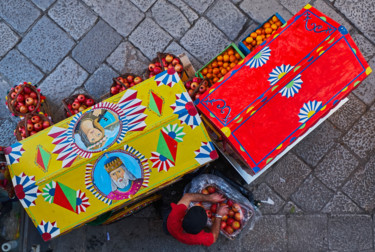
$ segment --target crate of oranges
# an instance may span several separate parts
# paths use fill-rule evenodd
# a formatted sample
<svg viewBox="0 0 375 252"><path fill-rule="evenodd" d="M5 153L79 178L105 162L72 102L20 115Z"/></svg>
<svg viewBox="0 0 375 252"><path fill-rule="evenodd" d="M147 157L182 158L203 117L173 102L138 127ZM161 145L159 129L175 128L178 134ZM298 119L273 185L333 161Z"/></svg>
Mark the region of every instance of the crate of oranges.
<svg viewBox="0 0 375 252"><path fill-rule="evenodd" d="M237 47L234 43L232 43L226 48L217 56L207 64L200 69L196 74L197 77L206 78L212 85L218 81L228 72L233 68L245 57L242 53Z"/></svg>
<svg viewBox="0 0 375 252"><path fill-rule="evenodd" d="M280 27L285 23L285 20L277 13L271 17L265 22L247 36L239 43L239 47L242 52L246 55L247 55L251 52L258 46L261 44L269 37Z"/></svg>

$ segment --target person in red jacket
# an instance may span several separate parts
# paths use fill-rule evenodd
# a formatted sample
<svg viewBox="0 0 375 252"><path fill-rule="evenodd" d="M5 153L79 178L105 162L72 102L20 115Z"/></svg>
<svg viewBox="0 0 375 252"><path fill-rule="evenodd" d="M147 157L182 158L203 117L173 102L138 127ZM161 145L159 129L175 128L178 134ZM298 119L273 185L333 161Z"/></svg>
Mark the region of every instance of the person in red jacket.
<svg viewBox="0 0 375 252"><path fill-rule="evenodd" d="M202 245L209 246L216 242L218 238L220 229L222 216L228 214L228 206L219 206L209 233L203 230L207 223L207 215L205 209L200 206L195 206L187 210L191 202L205 202L218 203L225 200L223 196L217 193L206 195L198 193L185 193L177 204L171 202L171 211L168 216L166 224L168 232L176 239L183 243L191 245Z"/></svg>

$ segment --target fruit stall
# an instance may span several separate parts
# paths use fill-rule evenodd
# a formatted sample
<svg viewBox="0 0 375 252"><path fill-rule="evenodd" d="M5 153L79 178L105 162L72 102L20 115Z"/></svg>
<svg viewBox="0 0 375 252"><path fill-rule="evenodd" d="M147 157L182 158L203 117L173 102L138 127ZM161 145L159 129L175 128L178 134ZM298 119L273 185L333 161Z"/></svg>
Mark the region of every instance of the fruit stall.
<svg viewBox="0 0 375 252"><path fill-rule="evenodd" d="M345 28L330 18L308 4L263 42L195 102L202 115L211 135L223 153L228 155L239 164L237 168L249 184L258 176L273 164L302 138L324 119L371 73L371 69Z"/></svg>
<svg viewBox="0 0 375 252"><path fill-rule="evenodd" d="M48 109L48 104L40 89L28 82L14 86L7 95L7 106L13 115L21 118L14 132L19 142L3 149L8 165L8 180L12 181L15 194L45 241L85 224L107 224L125 217L160 198L155 192L179 180L182 176L218 158L215 146L234 167L248 184L252 182L345 102L348 95L355 88L371 73L371 69L345 28L327 16L312 7L307 5L287 22L277 12L252 32L245 35L239 45L232 43L195 73L187 58L169 53L158 53L141 76L130 73L125 73L113 79L107 94L103 94L101 101L96 100L86 93L75 94L62 100L66 117L63 121L55 122ZM226 197L225 203L232 209L221 227L222 234L231 239L235 237L246 227L252 226L257 210L241 193L231 191L220 178L210 178L188 191L208 194L218 191ZM195 201L192 205L202 205L210 218L218 206Z"/></svg>

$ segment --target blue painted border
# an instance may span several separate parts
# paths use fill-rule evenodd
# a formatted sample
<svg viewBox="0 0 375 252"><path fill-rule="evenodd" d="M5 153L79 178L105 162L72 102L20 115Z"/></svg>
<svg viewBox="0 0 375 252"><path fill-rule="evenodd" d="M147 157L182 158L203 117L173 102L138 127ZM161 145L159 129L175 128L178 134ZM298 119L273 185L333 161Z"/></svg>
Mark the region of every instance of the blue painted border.
<svg viewBox="0 0 375 252"><path fill-rule="evenodd" d="M253 101L246 107L240 112L236 115L231 120L227 122L220 119L213 113L212 112L203 102L208 99L209 96L217 90L231 77L238 71L244 67L247 67L246 64L247 63L254 58L256 54L252 57L252 58L242 64L242 66L238 69L233 71L229 77L227 78L210 93L200 102L221 124L225 126L229 124L245 111L256 101L263 98L263 96L274 86L271 86L266 90L257 98ZM292 22L283 29L276 38L274 38L268 42L265 46L267 46L272 43L275 39L279 38L281 34L287 30L290 26L296 22L299 18L304 17L304 14L309 13L314 15L322 21L333 28L332 33L330 34L325 38L303 58L297 63L294 65L296 66L302 61L310 56L310 54L314 51L332 34L337 30L334 26L327 22L322 19L314 13L309 10L306 10L300 15L295 18L293 22ZM279 81L283 79L286 75L279 80Z"/></svg>

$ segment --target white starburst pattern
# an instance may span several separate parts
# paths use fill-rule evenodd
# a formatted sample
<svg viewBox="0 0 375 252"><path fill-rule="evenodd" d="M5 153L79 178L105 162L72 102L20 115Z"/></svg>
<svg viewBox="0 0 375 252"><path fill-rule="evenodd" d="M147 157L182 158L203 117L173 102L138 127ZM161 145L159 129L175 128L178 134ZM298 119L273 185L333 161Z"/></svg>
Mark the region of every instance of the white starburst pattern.
<svg viewBox="0 0 375 252"><path fill-rule="evenodd" d="M301 88L301 85L303 82L301 78L301 74L298 74L296 77L280 90L281 95L287 97L287 98L294 97L295 94L298 93Z"/></svg>
<svg viewBox="0 0 375 252"><path fill-rule="evenodd" d="M266 63L268 61L271 54L271 49L267 46L266 46L247 62L246 65L250 67L251 68L256 68L260 67Z"/></svg>
<svg viewBox="0 0 375 252"><path fill-rule="evenodd" d="M282 64L282 65L277 67L273 69L269 75L270 76L268 80L269 81L271 86L275 85L283 76L291 70L293 69L293 66L289 65L290 64L286 65Z"/></svg>
<svg viewBox="0 0 375 252"><path fill-rule="evenodd" d="M308 102L304 104L302 108L301 107L300 112L298 115L300 119L299 121L300 123L304 123L310 118L318 111L320 110L322 103L323 102L313 101L308 101Z"/></svg>

